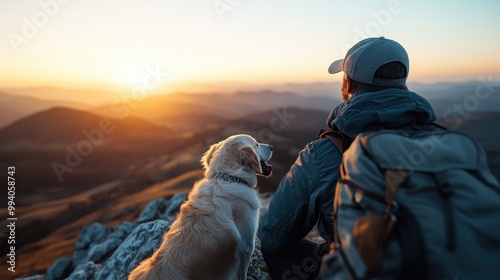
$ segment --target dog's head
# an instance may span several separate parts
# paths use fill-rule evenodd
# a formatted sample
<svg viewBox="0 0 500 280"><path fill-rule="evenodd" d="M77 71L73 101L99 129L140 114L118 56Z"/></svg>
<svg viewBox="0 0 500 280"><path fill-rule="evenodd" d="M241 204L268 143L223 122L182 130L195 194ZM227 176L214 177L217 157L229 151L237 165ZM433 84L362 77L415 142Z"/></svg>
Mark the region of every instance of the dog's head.
<svg viewBox="0 0 500 280"><path fill-rule="evenodd" d="M207 173L222 173L234 174L239 171L252 172L262 175L266 177L270 176L272 172L272 166L266 162L272 157L272 145L258 143L255 139L248 135L241 134L237 135L231 136L225 140L211 146L209 150L203 156L201 161Z"/></svg>

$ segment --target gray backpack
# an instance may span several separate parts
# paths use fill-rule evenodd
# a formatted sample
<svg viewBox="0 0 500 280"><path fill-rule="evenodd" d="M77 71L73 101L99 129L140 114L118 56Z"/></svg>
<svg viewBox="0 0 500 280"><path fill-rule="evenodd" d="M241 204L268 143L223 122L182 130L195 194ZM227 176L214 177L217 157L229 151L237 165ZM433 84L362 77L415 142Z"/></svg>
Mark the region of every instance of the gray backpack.
<svg viewBox="0 0 500 280"><path fill-rule="evenodd" d="M500 279L500 186L489 171L484 151L468 136L456 132L437 130L429 131L384 130L376 133L363 133L357 137L343 155L340 178L337 184L334 202L334 239L330 254L323 258L320 279L438 279L442 280L483 279Z"/></svg>

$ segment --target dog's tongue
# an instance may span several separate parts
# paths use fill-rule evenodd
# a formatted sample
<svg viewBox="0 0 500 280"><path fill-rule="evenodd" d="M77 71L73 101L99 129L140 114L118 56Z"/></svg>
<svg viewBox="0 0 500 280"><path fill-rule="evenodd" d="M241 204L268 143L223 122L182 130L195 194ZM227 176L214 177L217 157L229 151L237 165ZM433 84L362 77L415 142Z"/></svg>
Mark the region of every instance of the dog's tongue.
<svg viewBox="0 0 500 280"><path fill-rule="evenodd" d="M266 170L271 173L273 170L273 169L272 165L271 165L266 162L264 162Z"/></svg>

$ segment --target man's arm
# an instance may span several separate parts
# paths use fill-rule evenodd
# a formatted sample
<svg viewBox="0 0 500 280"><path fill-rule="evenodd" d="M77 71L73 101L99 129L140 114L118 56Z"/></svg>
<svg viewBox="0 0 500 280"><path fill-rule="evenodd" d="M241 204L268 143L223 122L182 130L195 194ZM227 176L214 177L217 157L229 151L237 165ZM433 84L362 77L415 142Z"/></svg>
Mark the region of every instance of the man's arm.
<svg viewBox="0 0 500 280"><path fill-rule="evenodd" d="M279 252L292 246L307 235L317 222L320 214L325 212L323 208L332 205L324 205L325 195L332 195L325 200L333 201L333 191L331 181L338 178L338 169L341 159L341 154L327 138L309 144L300 152L296 161L281 182L269 207L269 211L262 219L259 226L259 236L263 248L269 252Z"/></svg>

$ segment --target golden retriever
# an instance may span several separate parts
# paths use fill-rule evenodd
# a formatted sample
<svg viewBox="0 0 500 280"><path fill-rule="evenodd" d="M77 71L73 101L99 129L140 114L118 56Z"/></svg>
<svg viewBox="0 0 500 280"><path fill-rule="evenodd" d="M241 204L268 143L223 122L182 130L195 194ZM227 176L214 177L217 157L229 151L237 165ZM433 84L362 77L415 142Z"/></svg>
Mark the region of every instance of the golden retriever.
<svg viewBox="0 0 500 280"><path fill-rule="evenodd" d="M205 280L236 279L246 279L247 272L252 254L254 250L260 203L255 189L257 182L256 174L260 174L267 177L272 173L272 166L266 163L272 157L272 146L258 143L255 139L247 135L235 135L210 147L201 160L205 170L203 178L195 184L189 195L188 199L181 207L177 218L165 236L160 248L149 258L141 262L129 275L129 279L201 279Z"/></svg>

